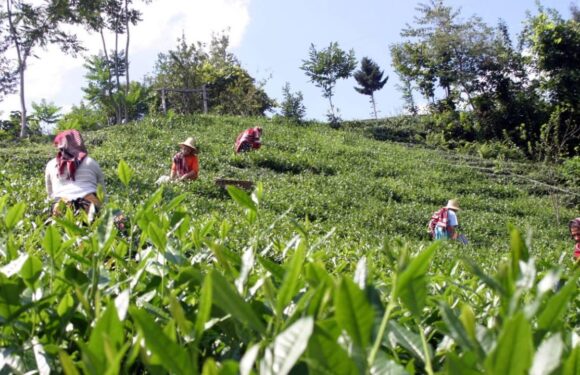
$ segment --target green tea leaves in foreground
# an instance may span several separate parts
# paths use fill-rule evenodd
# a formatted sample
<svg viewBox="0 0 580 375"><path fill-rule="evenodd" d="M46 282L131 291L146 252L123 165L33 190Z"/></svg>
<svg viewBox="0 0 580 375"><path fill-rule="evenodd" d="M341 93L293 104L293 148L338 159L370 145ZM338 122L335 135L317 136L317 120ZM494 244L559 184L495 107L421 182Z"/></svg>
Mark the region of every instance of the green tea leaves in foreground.
<svg viewBox="0 0 580 375"><path fill-rule="evenodd" d="M54 260L62 245L62 238L59 232L55 226L49 226L46 231L43 241L43 247L51 257Z"/></svg>
<svg viewBox="0 0 580 375"><path fill-rule="evenodd" d="M8 209L5 218L5 223L8 230L9 230L16 226L23 216L26 208L25 202L20 202Z"/></svg>
<svg viewBox="0 0 580 375"><path fill-rule="evenodd" d="M253 211L256 211L256 205L250 196L244 191L232 185L227 185L226 189L231 197L241 206L246 209Z"/></svg>
<svg viewBox="0 0 580 375"><path fill-rule="evenodd" d="M314 322L312 317L306 317L298 320L275 338L273 343L266 349L264 358L260 365L260 374L267 374L284 375L288 374L296 362L305 350L314 327Z"/></svg>
<svg viewBox="0 0 580 375"><path fill-rule="evenodd" d="M118 177L125 187L128 187L131 180L135 172L134 171L123 159L121 159L118 165L117 172Z"/></svg>
<svg viewBox="0 0 580 375"><path fill-rule="evenodd" d="M296 294L296 289L299 283L301 273L302 273L306 250L306 241L302 240L299 240L294 254L286 269L284 279L278 292L277 303L277 309L280 314L286 306Z"/></svg>
<svg viewBox="0 0 580 375"><path fill-rule="evenodd" d="M410 261L409 265L399 274L396 283L396 296L400 298L404 305L413 313L415 317L420 317L427 297L427 278L426 274L432 257L434 253L439 247L440 243L436 241Z"/></svg>
<svg viewBox="0 0 580 375"><path fill-rule="evenodd" d="M142 310L132 307L129 311L145 340L145 346L152 354L158 357L162 366L171 373L178 374L191 374L193 367L189 356L185 349L169 338L155 322L148 313Z"/></svg>
<svg viewBox="0 0 580 375"><path fill-rule="evenodd" d="M526 319L523 312L520 312L506 321L501 332L497 343L494 349L488 356L485 362L488 373L493 374L524 374L529 368L532 362L533 349L532 338L532 332L530 324Z"/></svg>
<svg viewBox="0 0 580 375"><path fill-rule="evenodd" d="M250 305L244 301L231 284L216 270L211 270L209 274L212 282L212 289L213 303L220 307L221 309L230 314L243 325L247 325L259 333L263 333L265 329L264 323L259 318Z"/></svg>
<svg viewBox="0 0 580 375"><path fill-rule="evenodd" d="M545 309L543 310L538 319L538 327L542 330L547 331L561 324L561 319L567 308L568 304L572 297L578 293L578 289L576 285L578 274L577 274L570 278L564 287L547 301Z"/></svg>
<svg viewBox="0 0 580 375"><path fill-rule="evenodd" d="M345 277L340 280L335 292L335 301L336 319L341 328L345 330L356 346L361 350L365 350L368 344L374 320L375 312L367 298L366 294L349 278Z"/></svg>

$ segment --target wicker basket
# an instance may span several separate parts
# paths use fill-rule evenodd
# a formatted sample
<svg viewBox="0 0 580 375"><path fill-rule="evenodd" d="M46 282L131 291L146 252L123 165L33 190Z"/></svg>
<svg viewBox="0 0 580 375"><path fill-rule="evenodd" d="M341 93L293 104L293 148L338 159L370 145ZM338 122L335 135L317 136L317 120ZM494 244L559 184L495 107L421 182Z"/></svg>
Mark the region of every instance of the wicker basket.
<svg viewBox="0 0 580 375"><path fill-rule="evenodd" d="M252 181L231 179L219 178L215 180L215 184L221 187L222 188L224 188L229 185L235 186L242 189L246 190L250 190L253 188L254 184Z"/></svg>

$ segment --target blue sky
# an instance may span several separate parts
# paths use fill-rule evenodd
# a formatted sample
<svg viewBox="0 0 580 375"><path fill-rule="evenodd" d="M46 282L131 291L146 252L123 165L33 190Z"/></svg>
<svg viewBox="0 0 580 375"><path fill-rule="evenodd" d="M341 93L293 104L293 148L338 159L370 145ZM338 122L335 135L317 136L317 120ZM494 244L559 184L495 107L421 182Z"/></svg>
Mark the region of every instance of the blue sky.
<svg viewBox="0 0 580 375"><path fill-rule="evenodd" d="M366 56L376 61L390 78L385 87L375 94L380 117L401 114L403 103L396 88L397 78L390 64L389 45L402 41L399 32L418 14L414 8L422 1L354 0L156 0L151 4L143 6L143 21L132 31L130 55L132 80L141 80L145 74L151 74L158 54L175 47L177 38L183 34L189 42L209 40L211 33L229 29L232 51L239 59L245 69L258 80L265 80L267 95L281 101L284 82L289 82L293 92L302 91L308 119L324 119L328 108L328 100L322 97L320 89L311 84L300 67L307 57L310 44L314 43L319 50L336 41L345 50L353 49L358 60ZM85 85L83 59L64 56L54 48L38 53L39 59L30 62L27 74L26 89L28 103L45 99L61 107L63 113L82 100L81 86ZM495 26L500 18L506 21L513 36L520 32L527 10L534 12L537 8L534 0L447 0L446 4L462 9L462 18L478 14L488 25ZM334 100L344 120L370 118L371 108L367 97L356 92L354 78L337 82ZM546 7L556 8L566 19L570 17L570 4L578 4L578 0L545 0L540 3ZM88 49L85 55L98 53L100 46L99 35L90 35L78 30ZM0 103L0 117L6 118L10 110L19 109L18 96L12 95Z"/></svg>
<svg viewBox="0 0 580 375"><path fill-rule="evenodd" d="M321 90L310 83L300 67L308 55L310 43L314 43L318 49L326 47L334 40L345 50L353 49L358 60L366 56L377 62L390 78L384 88L375 95L380 117L401 114L403 104L400 93L396 88L397 78L391 66L389 45L400 42L400 31L419 14L415 9L419 1L361 0L357 1L337 0L296 0L292 1L252 0L249 7L251 19L242 43L235 51L245 67L257 77L270 77L265 88L269 95L281 99L284 82L290 82L293 91L302 91L308 118L324 119L329 106L328 101L322 97ZM526 10L536 11L535 0L449 0L445 3L461 10L462 18L466 19L473 14L480 16L489 25L495 26L500 18L506 21L512 34L519 33L526 18ZM371 107L367 96L357 93L353 88L356 84L354 78L339 81L336 87L334 102L340 108L343 119L359 119L371 117ZM566 18L570 18L569 5L578 1L553 0L541 2L543 6L556 8Z"/></svg>

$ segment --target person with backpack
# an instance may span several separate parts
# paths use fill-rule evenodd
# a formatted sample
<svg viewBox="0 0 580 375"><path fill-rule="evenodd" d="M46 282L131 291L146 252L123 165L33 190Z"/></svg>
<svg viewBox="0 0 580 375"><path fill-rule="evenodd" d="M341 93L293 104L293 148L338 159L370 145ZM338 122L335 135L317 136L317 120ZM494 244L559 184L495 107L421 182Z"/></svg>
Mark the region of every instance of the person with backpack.
<svg viewBox="0 0 580 375"><path fill-rule="evenodd" d="M98 163L89 156L81 134L75 129L60 132L54 139L54 145L58 151L55 158L49 161L45 169L45 185L48 196L54 201L50 213L55 217L61 214L63 205L68 206L76 212L82 209L91 217L100 208L101 204L96 194L98 185L105 187L104 175Z"/></svg>
<svg viewBox="0 0 580 375"><path fill-rule="evenodd" d="M457 199L450 199L446 206L440 209L433 214L429 223L428 228L432 238L436 240L441 239L451 239L456 240L459 236L457 229L458 226L457 211L459 211L459 205Z"/></svg>
<svg viewBox="0 0 580 375"><path fill-rule="evenodd" d="M580 263L580 217L574 219L569 222L569 227L570 233L573 239L575 240L576 244L575 244L573 256L575 261Z"/></svg>

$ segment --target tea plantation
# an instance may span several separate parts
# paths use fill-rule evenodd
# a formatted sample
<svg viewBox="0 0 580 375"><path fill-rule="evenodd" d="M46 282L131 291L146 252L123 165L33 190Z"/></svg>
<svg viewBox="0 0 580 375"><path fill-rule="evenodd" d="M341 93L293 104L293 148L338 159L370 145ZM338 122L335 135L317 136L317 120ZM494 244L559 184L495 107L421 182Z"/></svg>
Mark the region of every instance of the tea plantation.
<svg viewBox="0 0 580 375"><path fill-rule="evenodd" d="M0 151L0 373L150 374L411 374L415 373L488 374L580 374L580 321L579 268L573 264L567 221L579 215L580 190L557 185L550 165L483 160L439 150L377 140L361 129L334 130L320 123L300 126L267 120L230 117L198 116L194 117L154 118L83 134L91 156L99 162L106 175L106 206L94 223L68 212L63 218L49 219L49 202L44 191L43 167L54 154L51 142L4 144ZM168 171L178 143L194 135L200 150L200 179L192 183L156 185L155 181ZM469 240L468 244L430 242L425 228L432 213L452 198L459 198L461 231ZM233 143L238 132L259 123L264 128L263 147L259 151L241 155L233 154ZM221 189L213 182L218 178L252 180L256 190ZM121 210L128 218L128 233L119 233L112 222L115 210Z"/></svg>

